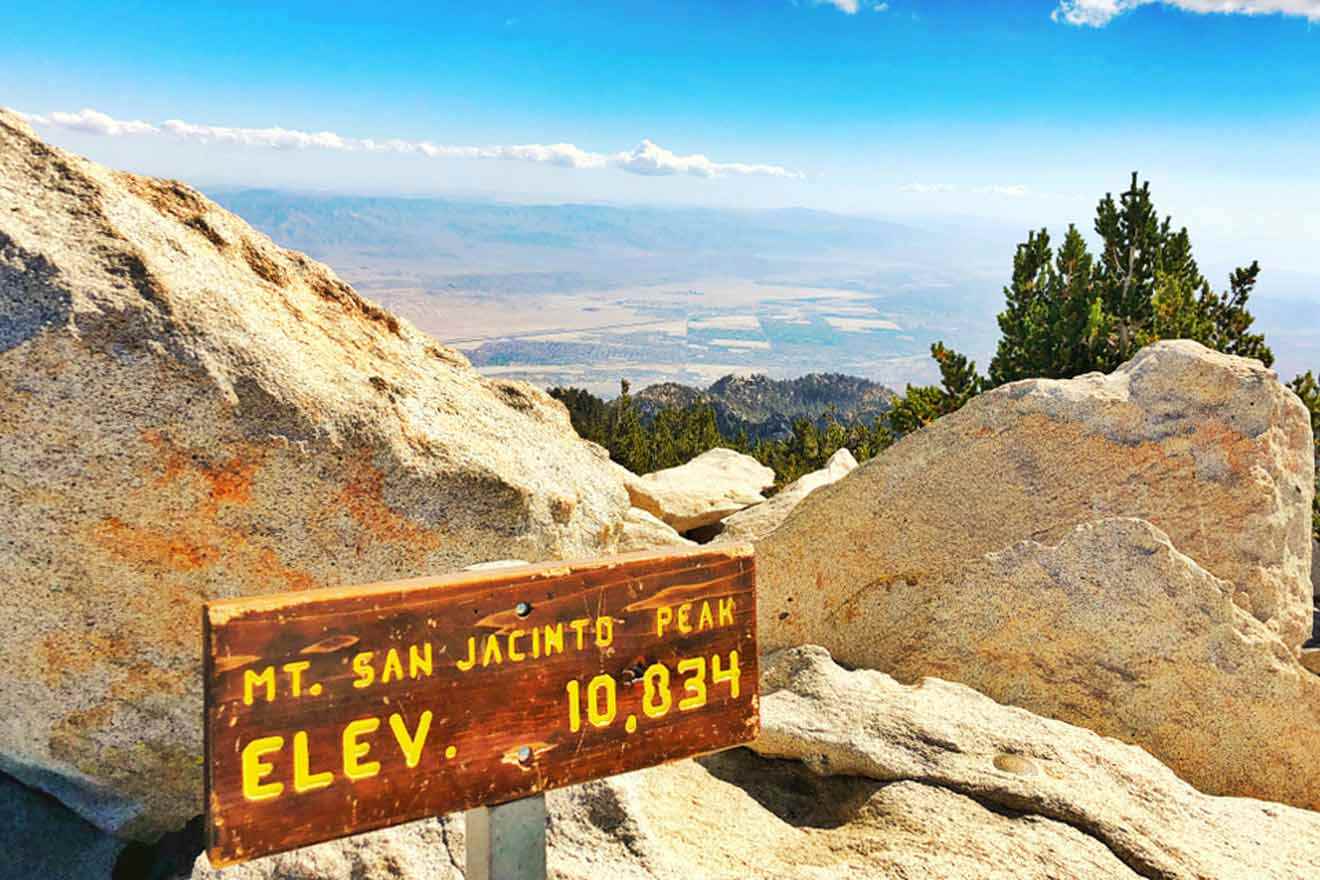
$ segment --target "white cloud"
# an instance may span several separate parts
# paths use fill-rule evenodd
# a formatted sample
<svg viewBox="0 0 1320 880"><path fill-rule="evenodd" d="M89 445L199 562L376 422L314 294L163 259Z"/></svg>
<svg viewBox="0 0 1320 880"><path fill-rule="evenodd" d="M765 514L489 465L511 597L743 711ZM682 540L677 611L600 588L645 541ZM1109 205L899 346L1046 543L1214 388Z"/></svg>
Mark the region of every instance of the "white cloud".
<svg viewBox="0 0 1320 880"><path fill-rule="evenodd" d="M1139 7L1159 2L1187 11L1204 14L1210 13L1255 15L1278 14L1304 17L1309 21L1320 22L1320 0L1059 0L1059 5L1050 16L1055 20L1078 26L1102 27L1118 16Z"/></svg>
<svg viewBox="0 0 1320 880"><path fill-rule="evenodd" d="M76 113L54 112L49 114L48 123L72 130L86 133L111 136L158 133L159 129L149 123L141 121L120 121L96 110L84 109Z"/></svg>
<svg viewBox="0 0 1320 880"><path fill-rule="evenodd" d="M860 6L859 0L815 0L816 5L829 5L834 7L848 15L856 14L859 10Z"/></svg>
<svg viewBox="0 0 1320 880"><path fill-rule="evenodd" d="M729 163L715 162L700 154L681 156L659 146L648 140L643 140L633 151L612 155L607 163L633 173L656 176L660 175L683 174L699 177L713 177L726 174L734 175L800 178L802 175L779 166L763 164Z"/></svg>
<svg viewBox="0 0 1320 880"><path fill-rule="evenodd" d="M331 132L312 133L285 129L279 127L255 129L199 125L173 119L164 122L161 127L167 132L180 138L196 140L205 143L213 142L287 149L319 148L337 150L352 149L348 141Z"/></svg>
<svg viewBox="0 0 1320 880"><path fill-rule="evenodd" d="M970 188L967 192L986 195L992 195L1013 198L1021 198L1028 194L1027 186L1016 185L983 185ZM957 185L945 183L918 183L903 184L899 188L901 192L920 194L940 194L953 193L961 191Z"/></svg>
<svg viewBox="0 0 1320 880"><path fill-rule="evenodd" d="M1020 185L992 185L977 187L974 191L978 193L995 195L1013 198L1021 198L1027 194L1027 187Z"/></svg>
<svg viewBox="0 0 1320 880"><path fill-rule="evenodd" d="M45 116L19 113L30 124L57 127L85 133L106 136L145 135L164 136L206 144L214 143L285 150L321 149L334 151L415 154L432 158L506 160L578 169L616 168L634 174L650 176L683 175L705 178L724 176L762 176L803 179L803 174L777 165L714 161L702 154L679 155L646 139L632 150L608 154L586 151L570 143L491 146L447 145L401 139L360 139L345 137L330 131L310 132L277 127L249 128L204 125L171 118L158 126L142 121L120 121L96 110L85 109L76 113L55 112Z"/></svg>

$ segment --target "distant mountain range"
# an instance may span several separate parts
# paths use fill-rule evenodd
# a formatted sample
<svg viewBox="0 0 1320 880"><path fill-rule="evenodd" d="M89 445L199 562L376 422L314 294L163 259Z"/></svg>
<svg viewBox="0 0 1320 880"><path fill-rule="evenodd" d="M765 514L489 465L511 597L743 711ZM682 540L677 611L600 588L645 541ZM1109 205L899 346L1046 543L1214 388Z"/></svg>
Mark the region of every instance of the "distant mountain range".
<svg viewBox="0 0 1320 880"><path fill-rule="evenodd" d="M835 373L811 373L795 379L777 380L760 374L748 376L727 375L704 390L675 382L652 384L633 395L643 419L651 420L659 409L704 404L713 406L722 432L733 435L745 430L750 439L781 439L791 434L793 421L804 417L823 424L832 408L837 420L847 425L859 421L869 424L892 408L895 393L885 386L863 378Z"/></svg>
<svg viewBox="0 0 1320 880"><path fill-rule="evenodd" d="M410 256L460 253L477 245L531 246L555 250L606 249L644 253L667 252L708 252L756 254L819 254L823 249L892 253L916 239L929 240L932 236L910 227L875 219L797 208L756 212L692 207L623 206L588 204L528 205L429 198L367 197L304 194L256 189L215 191L212 197L285 245L315 251L347 245L389 250Z"/></svg>

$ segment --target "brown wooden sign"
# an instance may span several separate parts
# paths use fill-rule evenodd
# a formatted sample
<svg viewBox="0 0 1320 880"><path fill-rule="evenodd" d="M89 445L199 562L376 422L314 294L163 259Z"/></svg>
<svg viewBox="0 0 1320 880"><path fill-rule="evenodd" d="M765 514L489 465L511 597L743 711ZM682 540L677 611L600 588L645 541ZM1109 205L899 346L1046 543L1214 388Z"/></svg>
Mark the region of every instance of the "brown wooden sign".
<svg viewBox="0 0 1320 880"><path fill-rule="evenodd" d="M743 546L542 565L209 603L204 614L206 791L209 858L218 866L433 815L489 804L744 743L758 734L756 617L752 550Z"/></svg>

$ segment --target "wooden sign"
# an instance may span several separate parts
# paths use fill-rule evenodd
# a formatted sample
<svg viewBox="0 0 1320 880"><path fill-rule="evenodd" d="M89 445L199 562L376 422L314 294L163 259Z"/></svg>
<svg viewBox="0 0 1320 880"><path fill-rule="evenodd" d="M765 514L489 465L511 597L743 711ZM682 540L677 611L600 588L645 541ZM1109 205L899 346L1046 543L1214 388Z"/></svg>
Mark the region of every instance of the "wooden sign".
<svg viewBox="0 0 1320 880"><path fill-rule="evenodd" d="M213 602L204 611L206 798L209 859L220 866L372 829L519 797L744 743L759 733L754 559L750 547L738 546L471 572L450 576Z"/></svg>

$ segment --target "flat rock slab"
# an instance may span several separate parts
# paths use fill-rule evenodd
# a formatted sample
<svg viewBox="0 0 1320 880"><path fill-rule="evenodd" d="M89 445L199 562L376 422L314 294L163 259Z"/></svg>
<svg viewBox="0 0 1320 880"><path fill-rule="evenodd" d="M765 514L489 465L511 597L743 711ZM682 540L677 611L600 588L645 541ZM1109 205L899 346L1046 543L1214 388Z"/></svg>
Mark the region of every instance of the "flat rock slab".
<svg viewBox="0 0 1320 880"><path fill-rule="evenodd" d="M928 677L918 686L904 686L883 673L869 670L845 671L820 647L808 646L770 654L763 667L762 736L752 747L764 756L799 759L822 774L866 777L882 782L916 780L960 794L992 808L1063 823L1102 845L1136 876L1166 878L1276 878L1284 880L1313 876L1320 870L1320 814L1269 802L1210 796L1197 791L1140 748L997 702L964 686ZM968 876L1012 876L991 871ZM1065 872L1051 876L1092 876Z"/></svg>
<svg viewBox="0 0 1320 880"><path fill-rule="evenodd" d="M8 776L0 773L0 875L9 878L30 878L44 880L90 880L111 877L117 859L126 844L91 825L45 793L27 788Z"/></svg>
<svg viewBox="0 0 1320 880"><path fill-rule="evenodd" d="M856 459L847 448L841 448L833 454L822 469L808 473L779 491L769 499L732 515L722 521L722 528L718 539L723 542L757 541L763 538L780 525L803 499L816 490L832 484L846 476L858 467Z"/></svg>
<svg viewBox="0 0 1320 880"><path fill-rule="evenodd" d="M703 453L685 464L631 479L627 482L632 504L662 520L680 533L717 523L729 515L765 500L761 493L774 484L775 476L773 470L762 465L750 456L730 449L716 448Z"/></svg>
<svg viewBox="0 0 1320 880"><path fill-rule="evenodd" d="M1165 535L1142 519L1116 518L1076 526L1053 547L1030 541L968 563L956 575L935 575L914 584L899 582L861 598L854 607L876 626L868 648L899 681L915 682L930 674L961 682L997 700L1139 745L1202 791L1275 800L1310 809L1320 808L1320 750L1304 731L1320 732L1320 679L1301 665L1273 631L1232 602L1233 588L1175 549Z"/></svg>

